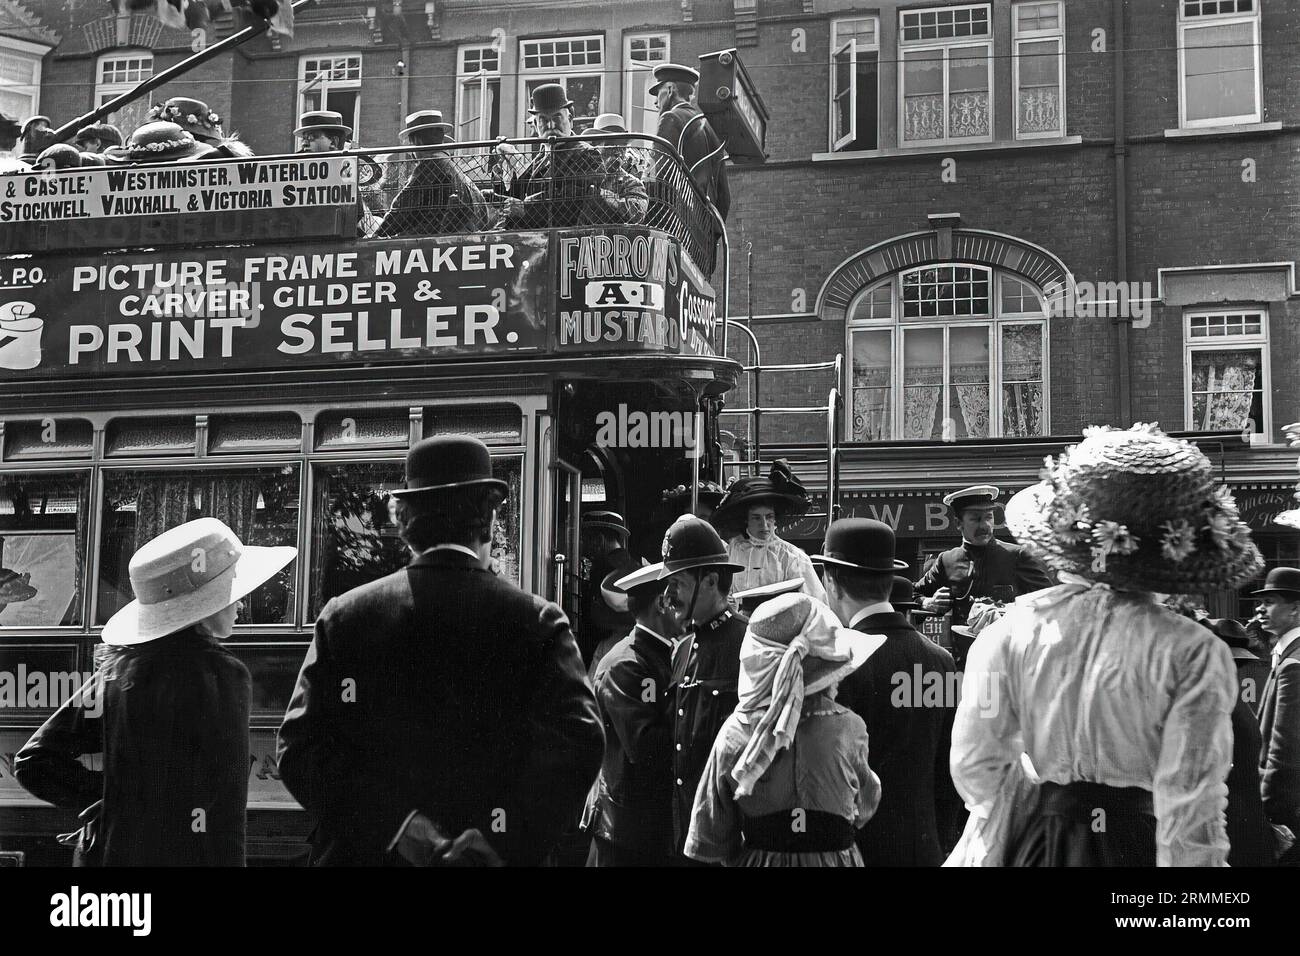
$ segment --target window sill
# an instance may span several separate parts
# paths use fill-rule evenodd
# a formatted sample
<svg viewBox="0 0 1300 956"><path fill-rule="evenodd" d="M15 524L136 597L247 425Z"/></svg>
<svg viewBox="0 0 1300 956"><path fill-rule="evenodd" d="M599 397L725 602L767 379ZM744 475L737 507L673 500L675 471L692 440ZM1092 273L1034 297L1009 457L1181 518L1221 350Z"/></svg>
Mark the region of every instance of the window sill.
<svg viewBox="0 0 1300 956"><path fill-rule="evenodd" d="M1047 148L1082 145L1082 137L1077 135L1057 138L997 141L984 143L956 144L910 147L897 147L872 150L814 153L811 158L813 162L826 162L849 161L917 156L946 155L971 152L996 152L1010 150Z"/></svg>
<svg viewBox="0 0 1300 956"><path fill-rule="evenodd" d="M1166 129L1163 134L1166 139L1175 139L1201 137L1215 137L1228 135L1247 134L1266 132L1276 132L1282 130L1282 124L1279 120L1272 122L1224 125L1220 126Z"/></svg>

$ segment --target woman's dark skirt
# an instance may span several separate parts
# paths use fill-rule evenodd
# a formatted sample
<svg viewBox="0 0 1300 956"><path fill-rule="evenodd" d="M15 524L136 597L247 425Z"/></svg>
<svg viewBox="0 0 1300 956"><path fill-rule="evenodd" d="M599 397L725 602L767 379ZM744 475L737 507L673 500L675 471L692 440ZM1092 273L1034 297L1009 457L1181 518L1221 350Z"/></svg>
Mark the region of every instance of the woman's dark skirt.
<svg viewBox="0 0 1300 956"><path fill-rule="evenodd" d="M1093 783L1076 782L1065 785L1042 783L1039 807L1009 855L1008 865L1019 867L1154 867L1156 863L1156 824L1150 791L1139 788L1115 788Z"/></svg>

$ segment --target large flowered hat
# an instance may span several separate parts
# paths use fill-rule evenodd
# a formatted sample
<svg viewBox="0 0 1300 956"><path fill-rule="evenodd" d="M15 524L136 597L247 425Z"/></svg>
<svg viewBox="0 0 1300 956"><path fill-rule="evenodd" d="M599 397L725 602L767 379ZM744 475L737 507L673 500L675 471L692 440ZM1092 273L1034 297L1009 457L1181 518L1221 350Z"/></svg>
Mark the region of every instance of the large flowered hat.
<svg viewBox="0 0 1300 956"><path fill-rule="evenodd" d="M148 120L158 120L175 123L180 126L200 141L215 145L224 137L221 117L201 100L187 97L174 97L161 104L156 104L149 109Z"/></svg>
<svg viewBox="0 0 1300 956"><path fill-rule="evenodd" d="M727 539L742 533L746 526L749 507L753 505L767 505L773 508L780 525L802 516L810 506L807 491L786 460L780 459L773 463L768 476L739 477L729 485L724 496L710 519Z"/></svg>
<svg viewBox="0 0 1300 956"><path fill-rule="evenodd" d="M213 152L213 148L196 140L191 134L172 122L156 121L144 124L135 130L124 148L111 148L103 154L110 162L161 162L195 158Z"/></svg>
<svg viewBox="0 0 1300 956"><path fill-rule="evenodd" d="M1214 481L1212 464L1195 445L1165 435L1155 424L1137 424L1125 431L1102 426L1085 429L1083 442L1069 448L1055 460L1048 456L1042 481L1015 495L1006 507L1006 523L1014 536L1056 570L1074 573L1117 587L1178 594L1241 586L1255 576L1264 563L1229 491Z"/></svg>

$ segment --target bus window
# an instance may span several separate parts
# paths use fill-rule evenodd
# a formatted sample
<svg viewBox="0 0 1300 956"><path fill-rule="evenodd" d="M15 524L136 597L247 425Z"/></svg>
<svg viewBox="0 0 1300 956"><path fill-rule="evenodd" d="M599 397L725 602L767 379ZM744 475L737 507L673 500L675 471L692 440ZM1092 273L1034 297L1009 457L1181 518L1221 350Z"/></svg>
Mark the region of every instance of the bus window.
<svg viewBox="0 0 1300 956"><path fill-rule="evenodd" d="M0 627L76 626L82 623L82 582L84 578L89 485L89 473L34 472L0 475Z"/></svg>
<svg viewBox="0 0 1300 956"><path fill-rule="evenodd" d="M193 455L196 447L196 424L194 416L177 416L164 418L127 418L114 420L109 426L106 447L106 455L113 456Z"/></svg>
<svg viewBox="0 0 1300 956"><path fill-rule="evenodd" d="M404 487L404 463L399 461L318 465L314 474L315 499L310 592L310 615L314 619L328 600L353 588L386 575L404 566L409 558L409 551L399 537L395 511L396 501L388 492Z"/></svg>
<svg viewBox="0 0 1300 956"><path fill-rule="evenodd" d="M471 435L489 445L519 445L522 441L522 413L517 405L510 404L451 405L428 406L423 409L423 437L428 438L437 435Z"/></svg>
<svg viewBox="0 0 1300 956"><path fill-rule="evenodd" d="M38 420L6 422L4 430L4 457L6 461L63 458L90 458L93 446L93 431L89 422L81 419L65 419L43 418Z"/></svg>
<svg viewBox="0 0 1300 956"><path fill-rule="evenodd" d="M256 452L281 451L296 452L302 445L302 425L298 416L291 412L250 415L215 415L210 418L208 430L208 449L210 454L240 454Z"/></svg>
<svg viewBox="0 0 1300 956"><path fill-rule="evenodd" d="M320 451L345 451L358 447L387 447L404 449L409 445L411 430L409 408L334 411L323 413L317 418L315 431L316 449Z"/></svg>
<svg viewBox="0 0 1300 956"><path fill-rule="evenodd" d="M245 544L260 546L296 545L299 508L299 470L295 464L264 467L105 471L102 528L96 620L101 625L134 597L129 578L129 558L145 543L170 528L201 517L214 517L226 523ZM243 600L244 606L236 624L294 624L295 561Z"/></svg>
<svg viewBox="0 0 1300 956"><path fill-rule="evenodd" d="M384 576L406 565L411 553L399 536L396 513L397 500L389 492L405 487L403 462L325 464L316 466L314 482L316 497L310 608L313 619L329 599L352 588ZM493 457L493 474L509 484L508 498L498 510L491 552L494 571L516 585L521 581L521 529L519 513L522 482L522 456Z"/></svg>

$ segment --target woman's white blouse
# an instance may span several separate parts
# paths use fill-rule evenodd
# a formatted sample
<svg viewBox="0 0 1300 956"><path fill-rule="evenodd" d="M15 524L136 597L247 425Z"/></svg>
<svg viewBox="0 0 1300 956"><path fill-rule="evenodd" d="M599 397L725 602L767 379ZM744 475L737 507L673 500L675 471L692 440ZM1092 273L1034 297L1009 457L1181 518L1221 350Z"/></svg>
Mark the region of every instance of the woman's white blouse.
<svg viewBox="0 0 1300 956"><path fill-rule="evenodd" d="M801 577L804 581L803 592L823 602L827 600L826 592L807 554L796 546L774 535L765 542L755 542L743 533L729 540L728 547L729 560L746 568L734 575L731 590L733 594L753 588Z"/></svg>
<svg viewBox="0 0 1300 956"><path fill-rule="evenodd" d="M1149 595L1118 592L1106 587L1065 584L1022 597L1004 618L981 633L970 651L953 732L950 758L953 781L973 812L987 817L1006 769L1026 751L1040 780L1061 783L1088 781L1115 787L1141 787L1152 791L1157 827L1157 861L1159 866L1224 866L1229 845L1225 831L1226 781L1232 754L1231 714L1237 687L1230 649L1207 629L1162 607Z"/></svg>

